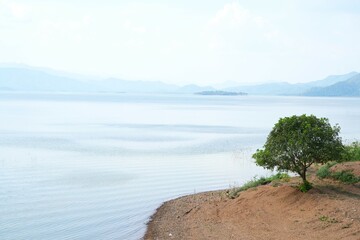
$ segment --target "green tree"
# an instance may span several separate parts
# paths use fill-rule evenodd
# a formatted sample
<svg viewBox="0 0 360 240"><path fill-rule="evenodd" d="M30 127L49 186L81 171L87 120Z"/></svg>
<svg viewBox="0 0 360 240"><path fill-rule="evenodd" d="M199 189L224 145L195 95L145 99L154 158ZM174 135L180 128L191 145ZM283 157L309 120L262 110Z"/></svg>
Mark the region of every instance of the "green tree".
<svg viewBox="0 0 360 240"><path fill-rule="evenodd" d="M252 155L258 165L268 169L272 169L276 168L280 171L288 170L299 174L303 181L303 185L305 192L312 187L306 178L306 170L314 163L325 163L329 161L339 159L344 148L340 136L339 138L340 127L336 125L332 127L327 118L318 118L313 115L308 116L304 114L300 116L294 116L282 118L276 123L269 135L263 149L257 151Z"/></svg>

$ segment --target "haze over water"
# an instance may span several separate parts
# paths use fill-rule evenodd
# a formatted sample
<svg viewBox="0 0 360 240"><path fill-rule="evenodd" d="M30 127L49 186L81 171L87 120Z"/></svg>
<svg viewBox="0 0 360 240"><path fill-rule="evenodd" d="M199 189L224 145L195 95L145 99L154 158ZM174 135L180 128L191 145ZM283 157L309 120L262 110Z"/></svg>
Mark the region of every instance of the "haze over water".
<svg viewBox="0 0 360 240"><path fill-rule="evenodd" d="M46 94L2 93L0 97L0 239L140 239L143 235L150 216L163 201L183 195L203 191L221 189L241 184L255 176L267 175L271 173L254 165L251 154L264 144L267 135L276 121L281 117L305 113L328 118L332 124L339 123L342 128L341 134L344 140L352 141L360 136L360 98L326 98L226 96L167 95L115 94Z"/></svg>

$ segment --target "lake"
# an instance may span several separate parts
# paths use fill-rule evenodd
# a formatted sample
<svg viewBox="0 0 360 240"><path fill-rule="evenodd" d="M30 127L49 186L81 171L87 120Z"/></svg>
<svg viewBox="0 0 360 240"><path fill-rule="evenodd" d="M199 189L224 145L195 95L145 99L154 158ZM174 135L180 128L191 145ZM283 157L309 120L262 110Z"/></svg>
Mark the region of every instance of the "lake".
<svg viewBox="0 0 360 240"><path fill-rule="evenodd" d="M263 145L270 130L280 117L306 113L329 118L332 124L339 123L342 128L341 135L347 142L360 138L360 98L265 97L261 96L214 96L155 94L79 94L63 93L51 94L2 92L0 99L0 239L140 239L145 232L148 219L164 201L187 194L238 186L256 176L264 176L272 173L254 165L251 155L255 150Z"/></svg>

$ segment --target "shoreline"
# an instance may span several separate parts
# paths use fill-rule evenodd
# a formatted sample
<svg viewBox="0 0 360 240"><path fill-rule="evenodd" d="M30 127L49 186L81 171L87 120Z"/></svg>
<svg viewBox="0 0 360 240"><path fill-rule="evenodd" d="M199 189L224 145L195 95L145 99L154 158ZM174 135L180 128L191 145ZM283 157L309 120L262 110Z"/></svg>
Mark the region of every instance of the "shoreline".
<svg viewBox="0 0 360 240"><path fill-rule="evenodd" d="M240 196L231 200L226 194L226 190L211 191L184 196L163 203L152 216L147 225L147 229L144 240L165 239L300 239L360 239L360 183L354 184L343 184L329 179L319 180L313 172L310 179L314 184L314 188L307 193L302 193L294 187L301 181L298 177L294 177L288 182L278 182L264 185L241 192ZM359 174L360 162L357 162L355 172Z"/></svg>

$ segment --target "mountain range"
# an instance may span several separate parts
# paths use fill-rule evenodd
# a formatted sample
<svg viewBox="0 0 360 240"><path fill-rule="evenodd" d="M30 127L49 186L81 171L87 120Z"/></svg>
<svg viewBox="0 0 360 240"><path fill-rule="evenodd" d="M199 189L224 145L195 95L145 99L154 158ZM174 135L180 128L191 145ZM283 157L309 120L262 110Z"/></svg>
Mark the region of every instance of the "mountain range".
<svg viewBox="0 0 360 240"><path fill-rule="evenodd" d="M257 85L245 86L230 87L223 90L229 91L246 92L249 94L258 95L298 95L315 96L318 94L311 94L315 89L320 96L326 96L326 94L321 94L322 89L336 84L340 87L342 83L350 79L355 76L360 74L356 72L352 72L342 75L333 75L329 76L324 79L305 83L299 83L293 84L285 82L280 82L261 84ZM346 94L344 91L343 93L345 96Z"/></svg>
<svg viewBox="0 0 360 240"><path fill-rule="evenodd" d="M194 84L183 86L179 86L158 81L132 81L114 78L101 79L88 77L41 68L35 68L24 65L0 65L0 91L24 91L47 92L132 92L155 93L193 93L209 91L241 92L253 95L281 95L304 96L360 96L360 73L352 72L342 75L332 75L321 80L304 83L299 83L293 84L285 82L279 82L253 85L239 86L216 89L210 86L199 86Z"/></svg>
<svg viewBox="0 0 360 240"><path fill-rule="evenodd" d="M0 90L10 91L14 91L59 92L123 92L164 93L193 93L201 91L210 91L215 89L211 87L203 87L195 85L178 86L172 84L168 84L158 81L132 81L113 78L103 79L93 79L81 77L71 77L71 74L66 74L61 72L51 71L47 71L35 68L4 67L0 67Z"/></svg>
<svg viewBox="0 0 360 240"><path fill-rule="evenodd" d="M360 74L356 74L356 75L344 81L338 82L332 85L325 87L315 87L311 89L304 93L305 96L352 96L350 97L360 96Z"/></svg>

